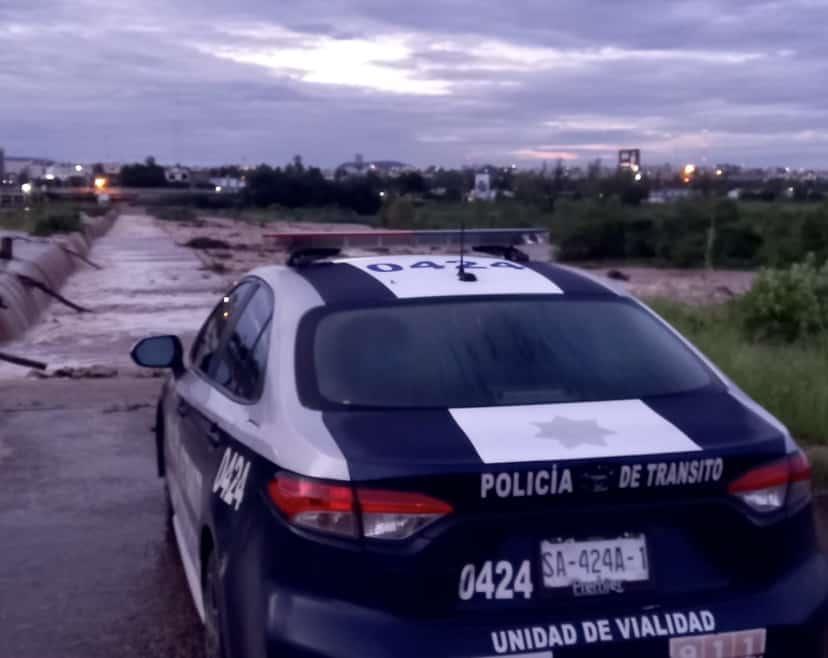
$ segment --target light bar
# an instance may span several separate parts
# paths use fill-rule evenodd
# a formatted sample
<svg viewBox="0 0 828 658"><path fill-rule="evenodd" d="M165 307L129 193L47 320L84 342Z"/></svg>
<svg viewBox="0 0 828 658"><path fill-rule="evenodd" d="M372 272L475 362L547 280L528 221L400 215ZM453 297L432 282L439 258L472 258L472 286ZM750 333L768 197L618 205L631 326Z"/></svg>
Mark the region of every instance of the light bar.
<svg viewBox="0 0 828 658"><path fill-rule="evenodd" d="M407 245L420 246L459 246L461 239L461 231L457 229L445 230L374 230L338 232L300 232L263 234L265 239L274 240L276 246L292 252L303 250L332 248L345 249L349 247L362 248L378 248ZM525 229L466 229L463 241L471 248L477 246L487 246L512 247L524 245L538 245L549 244L548 230L535 228Z"/></svg>

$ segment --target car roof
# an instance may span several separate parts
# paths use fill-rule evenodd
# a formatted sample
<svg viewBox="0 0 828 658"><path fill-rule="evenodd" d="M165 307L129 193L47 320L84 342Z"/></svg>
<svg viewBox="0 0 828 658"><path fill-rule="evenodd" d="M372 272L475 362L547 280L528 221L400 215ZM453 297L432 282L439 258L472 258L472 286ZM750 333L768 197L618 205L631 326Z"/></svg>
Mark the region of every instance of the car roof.
<svg viewBox="0 0 828 658"><path fill-rule="evenodd" d="M558 264L538 262L516 262L474 255L465 258L465 272L475 275L476 280L469 282L461 281L457 274L459 256L451 254L421 254L417 255L379 255L322 261L295 267L269 266L254 270L251 274L263 279L276 289L285 272L290 271L314 288L324 304L343 304L380 303L403 299L469 296L516 295L581 295L610 297L627 296L625 291L609 282L586 272Z"/></svg>

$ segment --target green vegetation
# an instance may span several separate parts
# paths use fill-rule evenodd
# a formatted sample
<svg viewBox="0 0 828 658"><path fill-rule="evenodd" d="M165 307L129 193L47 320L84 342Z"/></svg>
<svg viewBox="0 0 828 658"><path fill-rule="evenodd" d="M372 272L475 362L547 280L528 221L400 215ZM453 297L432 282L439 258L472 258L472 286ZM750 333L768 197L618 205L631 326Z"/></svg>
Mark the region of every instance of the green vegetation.
<svg viewBox="0 0 828 658"><path fill-rule="evenodd" d="M469 228L495 228L549 226L553 223L553 214L539 210L535 205L513 201L501 201L493 203L453 203L435 202L415 203L405 198L396 198L386 203L380 214L380 224L389 228L412 229L436 229L459 228L462 222Z"/></svg>
<svg viewBox="0 0 828 658"><path fill-rule="evenodd" d="M536 226L548 228L562 261L634 261L661 266L690 267L706 266L744 268L763 266L784 266L801 260L809 253L814 253L816 263L828 260L828 204L816 205L781 203L762 204L700 199L662 205L640 206L624 205L618 199L598 200L559 200L552 209L514 200L503 200L492 203L449 203L433 201L416 203L403 197L387 201L380 214L380 223L393 228L457 228L463 220L468 227L517 227Z"/></svg>
<svg viewBox="0 0 828 658"><path fill-rule="evenodd" d="M82 230L82 223L80 211L73 209L63 209L61 210L49 210L43 213L43 215L35 221L32 231L32 235L40 237L47 237L56 234L79 232Z"/></svg>
<svg viewBox="0 0 828 658"><path fill-rule="evenodd" d="M46 237L57 234L82 231L81 209L71 205L54 205L8 211L0 211L0 230L6 230L26 232L39 237Z"/></svg>
<svg viewBox="0 0 828 658"><path fill-rule="evenodd" d="M682 267L708 265L728 267L784 266L802 259L812 251L819 263L828 259L828 204L815 205L780 203L761 204L699 199L663 205L634 207L621 205L618 201L598 202L566 202L557 205L552 229L563 260L610 260L633 259Z"/></svg>
<svg viewBox="0 0 828 658"><path fill-rule="evenodd" d="M0 231L12 231L31 232L35 218L31 212L20 209L8 210L0 210Z"/></svg>
<svg viewBox="0 0 828 658"><path fill-rule="evenodd" d="M472 203L440 200L390 193L372 210L366 213L367 201L358 209L334 202L325 205L295 206L272 203L219 208L198 203L176 202L208 213L259 223L277 220L337 222L353 222L398 229L425 229L458 228L463 222L468 228L513 227L548 227L560 260L570 262L625 261L659 266L737 268L777 267L799 262L812 252L817 265L828 261L828 204L735 202L730 200L696 199L661 205L625 205L617 198L582 200L563 199L546 206L514 199ZM162 217L190 220L191 214L171 210Z"/></svg>
<svg viewBox="0 0 828 658"><path fill-rule="evenodd" d="M795 437L811 444L828 444L828 332L823 332L791 343L761 342L746 337L747 305L739 299L724 306L693 307L666 300L651 300L652 307L687 337L756 401L777 416L790 430Z"/></svg>
<svg viewBox="0 0 828 658"><path fill-rule="evenodd" d="M750 337L791 342L817 336L828 330L828 262L818 269L813 255L809 255L803 263L798 263L787 269L776 270L768 269L762 271L752 289L740 303L745 312L744 325Z"/></svg>
<svg viewBox="0 0 828 658"><path fill-rule="evenodd" d="M164 168L158 165L153 157L149 156L143 164L139 163L124 166L120 172L121 184L125 187L137 187L141 188L164 187L167 183Z"/></svg>
<svg viewBox="0 0 828 658"><path fill-rule="evenodd" d="M342 223L349 223L374 225L378 224L378 217L371 215L359 215L354 211L335 206L300 208L289 208L281 206L272 206L267 208L253 208L241 210L227 211L218 214L225 216L229 216L253 223L264 224L274 221L280 221Z"/></svg>

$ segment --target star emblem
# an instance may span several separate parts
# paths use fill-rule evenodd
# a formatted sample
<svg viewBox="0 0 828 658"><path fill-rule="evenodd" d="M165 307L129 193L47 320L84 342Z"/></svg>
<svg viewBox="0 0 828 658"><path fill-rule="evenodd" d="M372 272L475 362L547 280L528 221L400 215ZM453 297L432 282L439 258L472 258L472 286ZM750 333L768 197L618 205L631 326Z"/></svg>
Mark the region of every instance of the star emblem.
<svg viewBox="0 0 828 658"><path fill-rule="evenodd" d="M571 449L580 446L607 446L606 437L616 433L613 431L603 428L594 420L574 420L556 416L550 421L532 423L539 428L536 437L541 438L546 438L558 441L565 447Z"/></svg>

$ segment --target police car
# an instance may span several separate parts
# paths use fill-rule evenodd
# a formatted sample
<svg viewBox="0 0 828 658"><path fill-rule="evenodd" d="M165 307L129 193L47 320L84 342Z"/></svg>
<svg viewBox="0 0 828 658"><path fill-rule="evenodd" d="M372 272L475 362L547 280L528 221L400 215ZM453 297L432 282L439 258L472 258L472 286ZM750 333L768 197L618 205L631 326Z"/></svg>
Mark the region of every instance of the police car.
<svg viewBox="0 0 828 658"><path fill-rule="evenodd" d="M540 231L467 231L465 242L478 249L464 257L436 254L422 233L404 234L426 254L342 258L340 248L360 246L358 235L301 235L286 239L293 252L288 265L256 269L219 300L186 357L176 336L147 337L132 350L137 364L172 369L159 401L156 432L158 467L169 495L171 521L196 607L204 623L209 657L265 657L407 658L517 656L576 658L814 658L821 657L828 570L815 536L809 462L784 428L645 305L591 276L560 265L526 261L519 245L543 238Z"/></svg>

